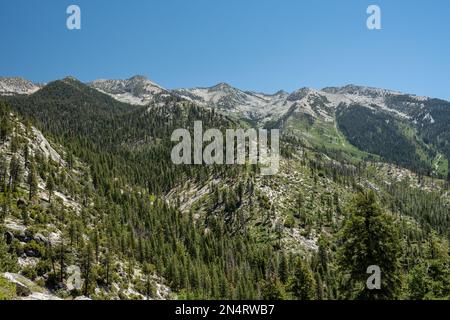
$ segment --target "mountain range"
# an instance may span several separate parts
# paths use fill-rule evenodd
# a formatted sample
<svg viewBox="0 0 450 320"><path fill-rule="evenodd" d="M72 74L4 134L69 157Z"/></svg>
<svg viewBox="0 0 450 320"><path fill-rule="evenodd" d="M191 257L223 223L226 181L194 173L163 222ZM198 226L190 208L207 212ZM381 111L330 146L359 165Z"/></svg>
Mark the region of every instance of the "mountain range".
<svg viewBox="0 0 450 320"><path fill-rule="evenodd" d="M125 80L97 80L86 84L70 77L37 85L21 78L0 78L0 232L4 234L0 239L0 299L296 299L359 299L366 282L366 265L380 264L383 269L391 268L382 277L384 290L372 294L378 299L448 299L450 295L448 232L450 228L450 177L448 165L450 157L450 102L388 90L352 85L319 89L303 88L290 93L282 91L272 94L244 91L223 83L207 88L168 90L141 75ZM259 165L173 165L170 156L174 143L170 138L175 129L185 128L192 132L194 121L202 121L204 129L253 128L279 129L281 133L280 171L272 176L261 176ZM77 267L80 271L81 287L69 281ZM362 261L356 271L347 271L354 261ZM345 246L356 246L348 253Z"/></svg>
<svg viewBox="0 0 450 320"><path fill-rule="evenodd" d="M136 105L148 105L162 103L168 99L179 99L189 101L206 108L213 108L224 114L248 122L251 126L278 128L286 135L295 136L302 144L321 148L348 158L348 154L354 156L357 152L354 147L367 154L379 156L387 161L402 165L429 175L445 176L448 171L448 160L450 156L449 130L450 116L450 102L438 99L413 95L390 90L352 85L340 87L330 87L319 90L308 88L302 88L290 93L281 90L273 94L245 91L233 87L226 83L204 88L166 89L143 76L138 75L125 80L97 80L87 83L88 86L108 95L121 102ZM0 78L0 95L30 95L44 86L19 78Z"/></svg>

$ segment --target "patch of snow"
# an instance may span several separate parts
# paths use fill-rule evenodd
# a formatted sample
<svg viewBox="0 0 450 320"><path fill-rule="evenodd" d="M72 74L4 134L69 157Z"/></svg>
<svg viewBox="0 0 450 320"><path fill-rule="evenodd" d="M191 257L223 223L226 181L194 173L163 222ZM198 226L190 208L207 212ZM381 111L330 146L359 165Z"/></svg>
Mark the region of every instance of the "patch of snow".
<svg viewBox="0 0 450 320"><path fill-rule="evenodd" d="M434 124L435 122L434 118L432 117L430 113L427 113L424 117L423 119L424 121L427 120L431 123L429 124Z"/></svg>
<svg viewBox="0 0 450 320"><path fill-rule="evenodd" d="M154 96L158 94L164 94L167 90L143 76L136 76L125 80L108 80L102 79L94 81L88 84L93 88L101 92L109 95L115 99L122 102L135 105L145 105L153 101Z"/></svg>
<svg viewBox="0 0 450 320"><path fill-rule="evenodd" d="M29 95L39 90L40 86L36 85L30 81L20 78L16 77L12 78L8 78L0 77L0 95L4 95L7 96L19 94L24 95Z"/></svg>

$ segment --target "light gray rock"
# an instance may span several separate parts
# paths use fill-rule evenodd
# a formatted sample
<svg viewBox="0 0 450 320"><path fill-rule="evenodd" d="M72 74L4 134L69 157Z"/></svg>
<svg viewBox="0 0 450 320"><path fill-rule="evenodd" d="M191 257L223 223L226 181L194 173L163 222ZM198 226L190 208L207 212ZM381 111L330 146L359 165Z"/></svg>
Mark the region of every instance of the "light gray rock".
<svg viewBox="0 0 450 320"><path fill-rule="evenodd" d="M26 297L24 297L20 300L64 300L54 295L49 294L47 293L33 292L32 294Z"/></svg>
<svg viewBox="0 0 450 320"><path fill-rule="evenodd" d="M16 295L19 300L62 300L62 299L52 294L43 288L40 287L32 281L19 274L11 273L3 273L3 277L14 284L15 284L16 288Z"/></svg>
<svg viewBox="0 0 450 320"><path fill-rule="evenodd" d="M33 236L35 237L33 237L36 242L39 243L46 245L50 242L49 241L45 236L40 233L38 233Z"/></svg>
<svg viewBox="0 0 450 320"><path fill-rule="evenodd" d="M21 297L25 297L30 295L32 294L32 290L30 289L34 284L29 280L22 276L18 274L10 273L6 272L8 273L4 273L4 277L11 282L15 284L16 288L16 292L17 296Z"/></svg>

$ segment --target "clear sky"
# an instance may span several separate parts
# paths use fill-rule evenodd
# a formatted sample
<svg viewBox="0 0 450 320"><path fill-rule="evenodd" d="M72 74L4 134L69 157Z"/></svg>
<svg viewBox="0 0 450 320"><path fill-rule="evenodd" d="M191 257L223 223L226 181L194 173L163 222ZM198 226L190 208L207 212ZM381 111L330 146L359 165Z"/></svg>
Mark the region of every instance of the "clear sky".
<svg viewBox="0 0 450 320"><path fill-rule="evenodd" d="M318 88L352 83L394 89L417 94L450 99L450 1L442 0L199 0L1 0L0 5L0 76L20 76L38 82L45 82L70 75L85 81L101 78L128 78L135 74L142 74L167 88L210 86L220 82L227 82L241 89L272 92L282 89L291 91L304 86ZM369 4L378 4L382 11L382 30L371 31L366 28L366 10ZM72 3L81 7L82 30L72 32L66 28L66 9Z"/></svg>

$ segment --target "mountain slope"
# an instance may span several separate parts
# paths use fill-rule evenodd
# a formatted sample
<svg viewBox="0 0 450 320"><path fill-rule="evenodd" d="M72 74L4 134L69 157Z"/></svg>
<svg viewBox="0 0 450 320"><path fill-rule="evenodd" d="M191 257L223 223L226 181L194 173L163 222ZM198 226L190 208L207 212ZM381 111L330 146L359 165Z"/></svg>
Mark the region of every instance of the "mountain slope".
<svg viewBox="0 0 450 320"><path fill-rule="evenodd" d="M417 137L414 129L405 122L387 113L376 113L375 111L355 105L348 107L344 108L337 113L337 121L339 128L351 143L360 149L373 154L379 155L387 161L410 168L420 173L431 175L432 171L432 160L436 158L437 154L436 150L428 147Z"/></svg>
<svg viewBox="0 0 450 320"><path fill-rule="evenodd" d="M96 116L88 117L102 113L108 118L110 106L122 113L135 110L136 105L155 105L164 106L171 101L190 101L202 107L212 108L239 121L243 120L256 127L280 128L285 136L293 136L301 140L302 145L320 149L331 156L352 161L381 157L387 161L394 161L399 156L393 153L395 149L381 146L369 149L362 138L355 145L355 130L343 130L338 120L343 119L344 110L356 105L376 113L389 122L402 124L402 129L398 131L401 138L410 142L415 151L402 153L402 157L406 157L402 163L422 172L443 176L447 174L450 155L450 148L447 137L450 133L447 124L450 117L450 103L445 101L405 94L389 90L351 85L340 87L332 87L319 90L304 88L288 93L281 91L273 95L240 90L224 83L208 88L166 90L142 76L136 76L126 80L97 80L88 85L95 90L86 94L78 92L80 83L70 78L66 78L55 86L53 82L36 93L37 100L43 100L48 91L55 90L65 91L70 88L58 89L61 85L72 86L70 96L82 96L86 101L79 100L78 106L84 105L89 112L80 113L79 125L95 128L92 124ZM378 141L384 141L386 131L372 131ZM64 108L58 106L53 112L73 112L72 107ZM95 105L97 100L103 102L95 106L95 110L91 114L89 106ZM378 125L366 123L365 129L379 127ZM120 105L117 101L131 102L135 107L126 104ZM107 93L114 101L100 93ZM361 137L366 137L365 132L360 132ZM32 115L38 109L31 110ZM81 129L76 127L74 133ZM89 96L95 96L94 101ZM97 121L103 121L101 116Z"/></svg>
<svg viewBox="0 0 450 320"><path fill-rule="evenodd" d="M9 95L24 94L26 95L31 94L39 90L42 86L34 84L30 81L18 77L10 78L0 77L0 95Z"/></svg>
<svg viewBox="0 0 450 320"><path fill-rule="evenodd" d="M165 89L143 76L136 75L126 80L96 80L88 84L90 86L113 97L117 100L123 102L136 105L146 105L153 101L155 96L167 93Z"/></svg>
<svg viewBox="0 0 450 320"><path fill-rule="evenodd" d="M349 86L341 88L327 88L322 91L317 91L309 89L302 89L292 93L288 99L295 102L288 112L284 114L278 119L265 124L271 127L278 127L286 134L295 136L301 139L304 144L320 149L333 157L344 158L368 159L369 154L382 157L386 161L402 164L419 172L445 177L448 171L448 149L444 139L439 139L437 135L444 137L449 134L450 128L442 123L450 116L450 104L443 101L403 94L386 90L364 87ZM438 114L439 123L431 116L432 110ZM397 146L389 145L390 140ZM365 153L358 152L356 148ZM350 142L354 147L349 146Z"/></svg>
<svg viewBox="0 0 450 320"><path fill-rule="evenodd" d="M2 132L6 133L0 138L0 166L2 173L0 180L0 199L2 206L0 213L0 258L0 279L11 283L19 289L12 291L12 297L17 299L48 300L75 298L81 296L102 299L141 299L148 298L159 299L168 298L170 291L163 279L152 270L146 270L140 266L126 267L127 261L103 237L103 232L114 219L113 215L104 216L104 208L100 210L99 203L109 202L105 197L91 191L95 189L88 165L72 154L64 146L54 143L29 123L25 123L0 102L0 116ZM79 274L89 274L79 285L70 281L70 277L76 275L77 269ZM3 262L5 245L10 249L8 253L12 261L5 270ZM124 273L128 273L128 277L121 277ZM152 288L150 293L145 287Z"/></svg>
<svg viewBox="0 0 450 320"><path fill-rule="evenodd" d="M252 236L225 232L227 227L223 217L202 217L180 214L177 206L169 206L161 196L176 185L185 184L185 188L189 188L189 184L209 185L211 179L229 179L242 173L244 168L239 166L232 169L213 166L174 166L170 160L170 151L173 145L169 138L174 129L182 127L191 128L195 120L202 120L205 127L231 128L234 124L230 119L186 102L174 102L163 107L139 107L123 113L122 104L112 106L109 116L103 108L104 99L112 99L70 78L68 85L66 81L54 83L43 94L23 99L9 99L12 107L39 124L72 154L88 164L93 188L86 193L97 196L85 210L81 221L98 226L83 252L89 256L96 246L94 239L99 239L109 250L129 261L128 266L144 270L156 270L168 280L170 286L181 297L220 298L259 297L258 285L264 273L249 269L251 264L271 249L269 245L258 243ZM99 110L97 122L92 121L90 126L78 125L76 119L88 111ZM103 268L98 280L108 290L112 285L105 281ZM70 108L71 112L51 112L56 104L63 110ZM199 272L208 272L208 282L203 282ZM67 90L66 99L60 99L61 90ZM90 218L89 214L94 210L100 214ZM90 286L87 290L87 295L94 296ZM75 128L80 131L72 134Z"/></svg>
<svg viewBox="0 0 450 320"><path fill-rule="evenodd" d="M298 269L296 261L300 259L309 278L314 279L314 299L345 299L345 289L340 285L349 276L341 274L336 253L340 245L339 232L346 220L354 195L368 188L376 192L383 210L396 221L393 227L401 236L402 259L401 272L406 277L413 277L414 266L426 267L435 258L429 256L429 249L444 241L450 224L450 202L447 186L443 180L421 176L403 168L369 160L381 161L347 143L354 134L349 127L346 138L339 128L339 117L352 117L369 112L366 123L359 130L363 136L374 134L377 142L388 132L405 139L407 146L421 147L420 140L414 145L408 120L396 111L385 110L387 106L370 104L374 97L334 94L304 88L291 94L280 93L289 104L287 110L273 118L269 116L257 125L269 125L283 130L280 173L273 176L260 176L257 166L213 166L173 165L169 157L174 143L169 140L174 129L187 128L191 133L194 121L201 120L206 128L228 129L242 126L231 105L203 107L183 99L169 99L145 106L134 106L120 102L74 79L54 82L31 96L1 98L10 103L12 110L42 131L64 162L45 166L45 161L35 160L41 165L46 186L50 171L54 173L56 189L51 183L42 190L62 192L69 201L69 194L81 211L73 214L59 208L30 215L30 227L39 227L40 219L49 219L67 239L67 252L63 247L61 255L46 253L45 287L55 288L68 277L57 264L52 271L51 257L63 258L62 266L80 265L88 284L79 292L69 292L63 287L63 295L75 297L81 294L100 299L154 296L155 288L148 284L169 286L175 292L169 297L215 299L269 299L300 298L291 285ZM27 217L15 204L11 220L8 212L7 227L22 225ZM0 134L13 141L15 126L2 121L11 111L3 111ZM19 261L20 254L11 243L4 246L0 243L0 253ZM357 158L355 162L329 155L330 145ZM40 265L18 270L30 277L41 271ZM0 200L17 197L10 186L2 190ZM394 132L385 127L386 114L396 125ZM7 162L3 162L13 176L22 171ZM27 189L18 185L17 191L23 196ZM226 106L230 106L231 117L224 115ZM433 292L433 296L442 297L446 292ZM24 146L19 144L19 156L23 154ZM113 254L116 263L112 264L108 253ZM107 276L113 265L115 275ZM436 279L440 287L446 279Z"/></svg>
<svg viewBox="0 0 450 320"><path fill-rule="evenodd" d="M239 90L225 83L220 84L207 88L181 89L173 90L172 93L190 101L197 103L203 106L216 107L221 110L228 113L234 114L256 123L263 120L268 117L278 115L288 110L292 103L285 101L289 94L285 92L280 91L272 95L260 93Z"/></svg>

